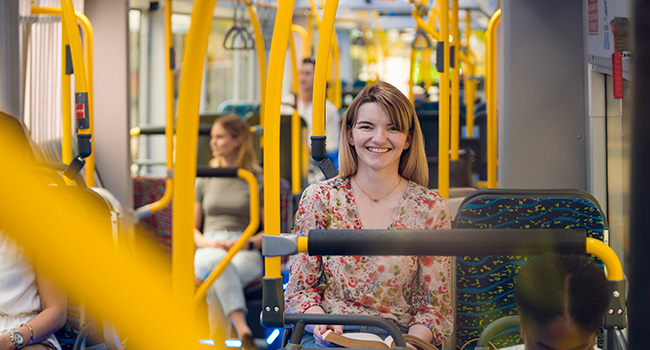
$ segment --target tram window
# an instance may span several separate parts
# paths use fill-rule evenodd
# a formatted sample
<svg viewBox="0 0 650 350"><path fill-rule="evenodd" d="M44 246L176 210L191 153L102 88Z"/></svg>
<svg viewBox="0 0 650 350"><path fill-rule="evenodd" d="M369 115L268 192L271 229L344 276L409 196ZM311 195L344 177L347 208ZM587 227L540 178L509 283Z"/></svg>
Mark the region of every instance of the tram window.
<svg viewBox="0 0 650 350"><path fill-rule="evenodd" d="M129 12L129 38L131 76L129 93L130 99L131 127L142 125L165 125L165 85L163 44L164 21L152 20L152 16L161 15L135 9ZM225 101L234 99L259 101L260 98L256 52L251 50L226 50L223 46L225 35L234 23L232 17L219 17L213 19L208 42L200 106L200 113L211 113L218 112L218 107ZM135 137L131 142L132 159L146 161L150 166L136 168L140 175L165 175L164 157L165 143L164 137ZM182 13L173 13L172 18L172 32L176 56L175 87L174 99L177 95L182 71L182 62L186 38L191 22L191 15Z"/></svg>

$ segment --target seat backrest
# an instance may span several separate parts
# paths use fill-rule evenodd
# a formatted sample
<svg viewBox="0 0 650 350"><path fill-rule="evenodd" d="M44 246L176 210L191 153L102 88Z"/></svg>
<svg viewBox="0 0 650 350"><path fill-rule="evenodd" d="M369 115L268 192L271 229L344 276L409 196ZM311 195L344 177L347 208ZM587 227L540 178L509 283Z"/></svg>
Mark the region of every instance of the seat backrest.
<svg viewBox="0 0 650 350"><path fill-rule="evenodd" d="M139 234L154 240L161 250L171 258L172 226L172 204L170 203L167 207L143 219L138 223L137 228ZM152 203L160 199L164 194L166 183L165 178L134 177L133 181L134 191L134 208L138 208L144 205ZM290 219L289 215L292 211L291 198L291 186L287 180L280 178L280 200L281 232L288 232L290 225L289 221Z"/></svg>
<svg viewBox="0 0 650 350"><path fill-rule="evenodd" d="M454 221L454 228L478 228L482 229L499 228L530 229L541 228L586 228L588 237L604 240L607 233L607 220L595 198L586 192L578 190L520 190L494 189L492 190L480 190L468 196L459 208ZM527 261L528 256L485 256L481 257L459 256L457 260L456 273L456 346L458 350L468 343L465 349L474 349L475 343L470 342L479 337L484 328L495 320L505 316L516 315L517 311L514 301L514 289L519 268ZM520 332L516 329L493 338L492 342L499 348L516 344Z"/></svg>

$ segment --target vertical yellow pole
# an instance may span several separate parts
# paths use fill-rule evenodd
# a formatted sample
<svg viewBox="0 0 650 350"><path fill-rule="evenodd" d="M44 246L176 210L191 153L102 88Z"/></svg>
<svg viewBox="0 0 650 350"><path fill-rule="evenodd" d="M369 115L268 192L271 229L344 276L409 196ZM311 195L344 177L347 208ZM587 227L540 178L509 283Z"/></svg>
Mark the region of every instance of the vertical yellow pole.
<svg viewBox="0 0 650 350"><path fill-rule="evenodd" d="M440 40L443 44L443 72L440 73L440 78L439 125L439 143L438 166L438 186L440 195L445 199L449 199L449 104L449 16L449 5L447 1L439 1L440 27Z"/></svg>
<svg viewBox="0 0 650 350"><path fill-rule="evenodd" d="M334 21L338 4L338 0L329 0L326 4L323 19L320 28L317 56L315 71L315 77L313 99L313 130L312 135L317 136L324 136L324 131L325 94L325 81L327 70L327 64L324 65L330 55L330 50Z"/></svg>
<svg viewBox="0 0 650 350"><path fill-rule="evenodd" d="M78 11L75 11L76 16L82 32L83 38L83 47L84 59L86 64L86 68L88 87L88 107L89 131L92 136L94 133L94 63L93 52L94 34L92 26L90 22L86 16ZM86 179L86 185L89 187L95 187L95 178L94 174L95 168L95 152L93 151L86 159L85 169Z"/></svg>
<svg viewBox="0 0 650 350"><path fill-rule="evenodd" d="M470 63L465 65L465 94L466 116L467 138L473 138L474 116L474 109L475 89L476 83L473 78L475 73L474 64ZM472 57L470 44L471 30L471 11L466 10L466 49L468 61Z"/></svg>
<svg viewBox="0 0 650 350"><path fill-rule="evenodd" d="M281 94L283 78L283 69L285 61L288 41L295 0L280 1L273 32L274 33L270 52L266 94L266 109L265 114L268 119L265 128L266 147L263 155L265 167L264 176L264 186L265 190L264 201L265 235L280 235L280 222L279 167L279 155ZM280 257L265 257L265 279L277 279L281 277ZM326 58L320 64L327 63Z"/></svg>
<svg viewBox="0 0 650 350"><path fill-rule="evenodd" d="M496 91L497 68L496 61L496 31L500 22L501 12L499 8L493 15L489 22L486 37L486 44L488 52L487 57L487 80L486 84L487 100L487 169L487 188L497 188L497 111L496 104L497 100Z"/></svg>
<svg viewBox="0 0 650 350"><path fill-rule="evenodd" d="M413 89L414 85L415 65L417 50L413 47L411 48L410 61L409 78L408 82L409 86L409 94L408 96L410 101L413 106L414 104L414 96Z"/></svg>
<svg viewBox="0 0 650 350"><path fill-rule="evenodd" d="M451 150L450 159L452 161L457 161L459 157L460 116L460 101L459 97L460 81L459 66L460 62L459 58L461 45L460 43L459 24L459 18L458 14L459 10L458 0L452 0L451 19L451 34L453 38L452 44L454 47L455 53L453 59L453 67L451 70L451 129L450 134L451 139L450 146Z"/></svg>
<svg viewBox="0 0 650 350"><path fill-rule="evenodd" d="M329 89L327 91L327 98L335 104L338 109L341 105L340 100L340 84L339 63L338 40L336 32L333 28L331 47L329 58L331 60L328 64L328 68L327 72ZM321 8L325 8L325 0L320 0ZM318 28L320 33L321 23L317 22ZM311 9L315 11L315 6L312 1L313 8Z"/></svg>
<svg viewBox="0 0 650 350"><path fill-rule="evenodd" d="M374 9L371 13L373 17L374 21L376 25L376 31L378 36L383 57L387 57L388 55L388 50L386 40L386 34L381 24L380 18L378 12Z"/></svg>
<svg viewBox="0 0 650 350"><path fill-rule="evenodd" d="M216 0L195 0L191 18L191 23L187 36L183 60L183 70L179 89L175 181L173 192L173 210L172 261L172 296L175 303L186 312L185 316L191 319L193 310L191 303L194 292L193 258L194 254L193 230L194 226L194 185L196 174L196 160L197 152L199 103L207 44Z"/></svg>
<svg viewBox="0 0 650 350"><path fill-rule="evenodd" d="M332 39L332 59L334 67L333 70L333 77L332 96L331 100L337 108L341 108L341 101L342 97L340 74L340 62L339 49L338 38L336 32L335 32Z"/></svg>
<svg viewBox="0 0 650 350"><path fill-rule="evenodd" d="M433 84L431 70L431 59L432 49L425 49L421 51L420 70L420 78L424 85L424 89L428 92Z"/></svg>
<svg viewBox="0 0 650 350"><path fill-rule="evenodd" d="M63 132L62 139L62 162L67 165L72 161L72 157L71 110L71 80L70 75L66 74L66 46L72 52L70 47L70 42L62 14L62 8L35 7L32 1L31 10L32 14L43 14L62 17L62 90L63 88L62 97ZM85 133L93 134L94 126L93 117L93 29L87 17L82 13L75 10L74 13L76 21L80 26L83 34L83 57L86 71L88 92L88 117L89 127ZM86 185L90 187L95 187L94 170L94 151L86 159L85 171L86 177Z"/></svg>
<svg viewBox="0 0 650 350"><path fill-rule="evenodd" d="M63 129L62 140L62 162L65 164L70 164L72 160L72 124L71 120L72 116L71 107L71 76L66 73L66 66L67 56L66 51L69 46L69 41L67 33L65 29L65 20L62 16L62 98L62 125Z"/></svg>
<svg viewBox="0 0 650 350"><path fill-rule="evenodd" d="M309 54L305 57L310 57L314 56L314 49L312 45L313 45L314 41L314 24L315 18L317 15L315 14L313 9L312 9L309 14L307 18L307 28L308 36L310 39Z"/></svg>
<svg viewBox="0 0 650 350"><path fill-rule="evenodd" d="M292 193L295 195L299 194L302 189L301 176L301 161L300 157L301 151L301 125L300 120L301 120L296 108L294 108L291 118L291 167L292 177L291 181L292 189ZM297 96L299 89L299 73L294 40L292 35L289 35L289 42L290 54L292 65L292 93Z"/></svg>
<svg viewBox="0 0 650 350"><path fill-rule="evenodd" d="M260 105L260 126L264 128L265 120L264 109L266 96L265 92L266 88L266 77L267 73L266 68L266 50L264 44L264 39L258 15L255 7L252 1L247 3L249 14L253 28L255 39L256 50L260 75L261 98Z"/></svg>

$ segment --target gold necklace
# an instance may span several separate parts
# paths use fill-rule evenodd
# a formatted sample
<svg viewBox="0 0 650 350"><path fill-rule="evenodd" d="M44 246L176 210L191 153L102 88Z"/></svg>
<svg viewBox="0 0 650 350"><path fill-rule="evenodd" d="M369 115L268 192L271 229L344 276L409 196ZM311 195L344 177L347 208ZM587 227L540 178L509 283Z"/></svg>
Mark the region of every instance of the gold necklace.
<svg viewBox="0 0 650 350"><path fill-rule="evenodd" d="M375 203L377 203L382 199L389 195L390 194L398 187L401 182L401 176L400 176L397 184L388 192L379 198L374 198L367 193L359 184L355 177L352 178L354 182L355 182L357 186L362 192L364 194L371 200Z"/></svg>

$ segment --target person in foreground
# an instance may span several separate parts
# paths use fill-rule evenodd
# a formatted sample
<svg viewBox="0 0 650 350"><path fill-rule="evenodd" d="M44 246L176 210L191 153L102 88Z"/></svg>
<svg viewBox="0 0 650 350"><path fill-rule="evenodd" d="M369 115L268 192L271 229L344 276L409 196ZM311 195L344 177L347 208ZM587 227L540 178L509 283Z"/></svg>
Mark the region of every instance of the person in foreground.
<svg viewBox="0 0 650 350"><path fill-rule="evenodd" d="M0 292L0 350L5 350L22 348L31 349L62 349L53 333L63 326L66 320L66 297L47 277L35 269L21 249L6 235L0 232Z"/></svg>
<svg viewBox="0 0 650 350"><path fill-rule="evenodd" d="M61 290L32 262L19 245L6 234L0 223L0 350L7 350L21 348L34 350L47 349L62 349L53 333L63 326L66 322L67 300L65 293ZM11 169L13 163L22 163L34 161L35 157L23 128L15 118L0 112L0 130L6 131L0 139L0 149L5 150L2 159Z"/></svg>
<svg viewBox="0 0 650 350"><path fill-rule="evenodd" d="M194 261L195 277L201 281L205 280L224 258L248 225L250 220L249 196L250 192L247 182L238 178L201 178L196 180L195 193L195 221L194 240L197 248ZM261 245L261 231L249 241L249 249L243 249L234 256L229 265L211 287L206 298L209 310L210 330L214 333L222 315L227 315L234 326L242 343L242 348L248 350L257 349L253 341L252 332L245 319L247 311L243 289L249 283L261 275L263 268L263 260L259 249ZM252 140L247 124L237 116L227 115L217 119L212 126L210 144L213 156L210 165L214 167L237 167L248 170L259 177L257 182L261 183L261 170L256 161Z"/></svg>
<svg viewBox="0 0 650 350"><path fill-rule="evenodd" d="M448 203L440 196L425 187L428 182L428 172L421 129L413 108L406 97L392 85L382 82L364 88L351 104L343 120L340 141L340 176L310 185L303 194L295 221L295 233L305 237L310 229L450 229L450 213ZM424 256L313 256L299 254L292 257L289 281L285 294L287 313L352 314L379 316L394 321L402 331L438 345L451 334L453 322L449 291L450 261L448 257ZM329 346L321 337L328 328L339 334L343 332L370 332L385 337L388 333L373 327L329 325L308 325L301 344L306 347Z"/></svg>
<svg viewBox="0 0 650 350"><path fill-rule="evenodd" d="M607 280L602 269L584 255L568 255L546 254L530 259L520 271L515 291L515 300L519 309L521 334L524 344L506 348L512 350L586 350L597 349L597 334L607 308L609 297Z"/></svg>

